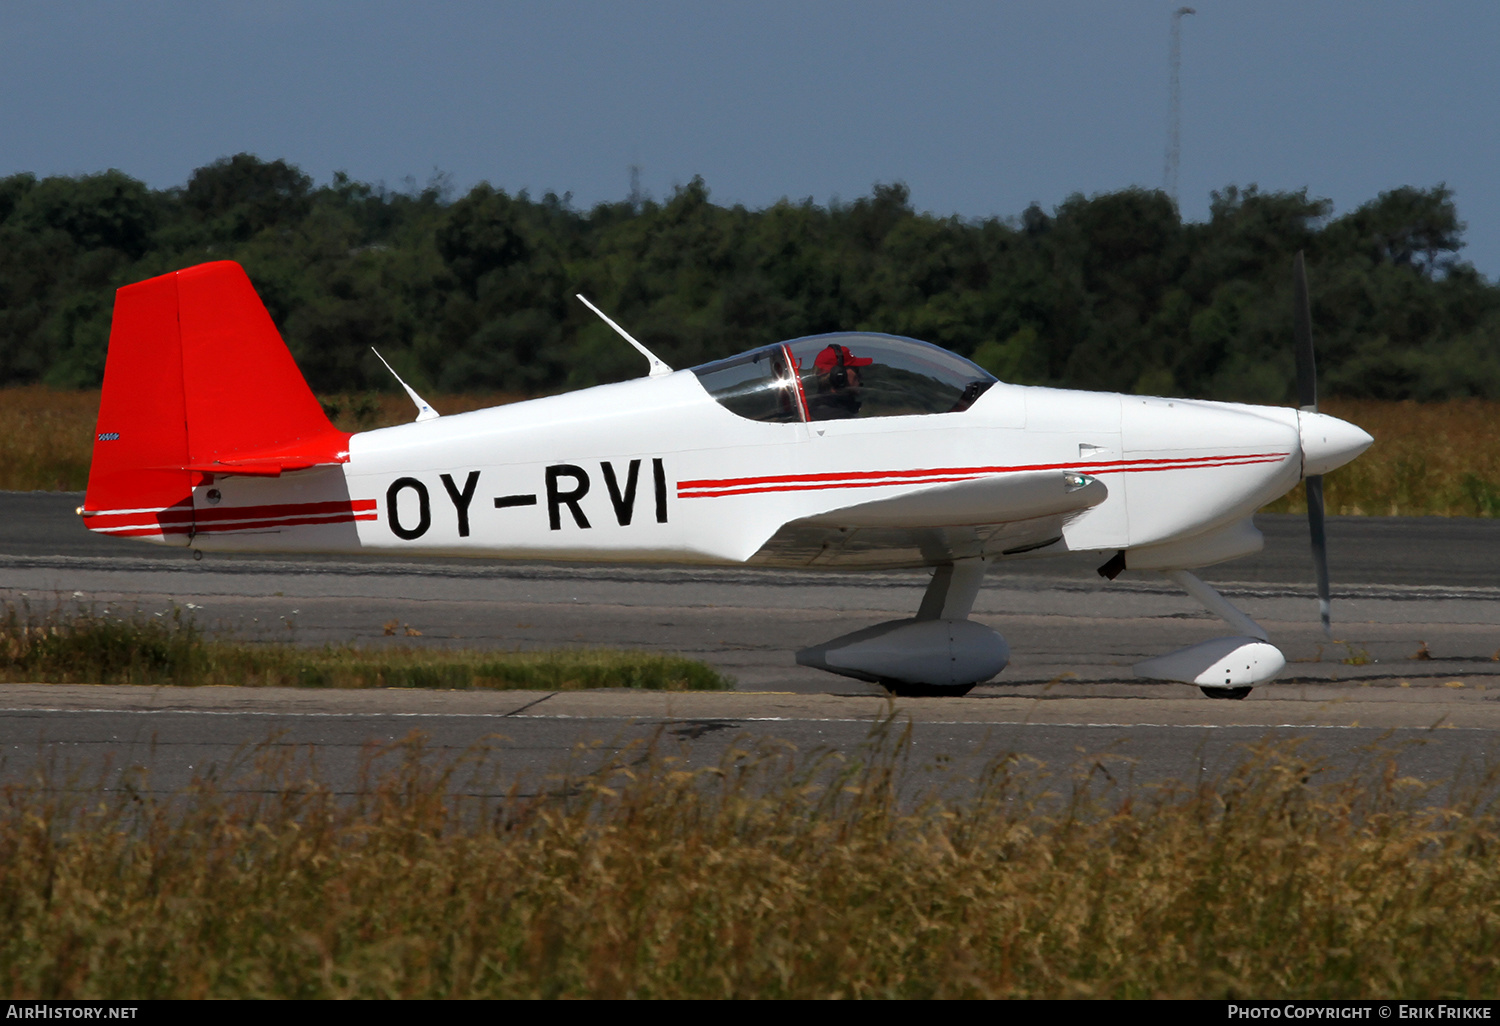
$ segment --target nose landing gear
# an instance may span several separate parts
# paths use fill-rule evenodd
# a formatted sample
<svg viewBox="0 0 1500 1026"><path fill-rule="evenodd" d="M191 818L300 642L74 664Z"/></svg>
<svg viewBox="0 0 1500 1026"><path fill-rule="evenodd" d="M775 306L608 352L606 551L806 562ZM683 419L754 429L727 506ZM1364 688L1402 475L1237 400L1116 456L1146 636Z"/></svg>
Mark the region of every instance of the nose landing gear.
<svg viewBox="0 0 1500 1026"><path fill-rule="evenodd" d="M1230 603L1212 587L1185 570L1168 570L1166 575L1202 604L1241 632L1239 636L1212 639L1138 664L1133 668L1136 676L1198 685L1209 698L1239 700L1248 696L1254 685L1272 680L1285 667L1285 656L1269 642L1265 630Z"/></svg>

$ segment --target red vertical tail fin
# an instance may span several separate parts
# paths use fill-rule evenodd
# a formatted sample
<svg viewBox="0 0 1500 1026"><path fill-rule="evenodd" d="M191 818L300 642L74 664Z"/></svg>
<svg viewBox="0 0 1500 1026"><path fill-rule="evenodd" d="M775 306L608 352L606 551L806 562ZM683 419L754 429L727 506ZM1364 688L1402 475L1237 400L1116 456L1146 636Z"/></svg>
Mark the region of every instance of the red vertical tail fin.
<svg viewBox="0 0 1500 1026"><path fill-rule="evenodd" d="M335 430L307 385L243 269L234 262L214 262L122 287L117 294L84 512L91 530L185 542L193 533L192 489L211 473L276 476L285 471L347 461L349 434Z"/></svg>

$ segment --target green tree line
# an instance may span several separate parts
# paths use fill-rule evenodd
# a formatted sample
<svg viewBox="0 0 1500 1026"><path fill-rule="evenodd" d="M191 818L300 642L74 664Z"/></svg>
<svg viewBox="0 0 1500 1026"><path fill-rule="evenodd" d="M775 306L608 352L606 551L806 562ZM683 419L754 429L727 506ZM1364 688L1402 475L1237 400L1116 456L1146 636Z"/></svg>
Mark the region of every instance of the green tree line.
<svg viewBox="0 0 1500 1026"><path fill-rule="evenodd" d="M784 200L761 210L715 205L698 177L663 200L633 198L579 210L566 197L513 195L483 183L454 200L442 184L391 192L338 175L321 187L295 166L242 153L198 169L183 187L156 191L116 170L78 177L11 176L0 180L0 383L88 387L100 383L115 287L204 261L230 258L244 265L315 390L337 393L394 386L369 349L378 348L415 386L443 391L504 390L535 394L632 376L643 371L640 358L572 297L584 292L672 365L687 366L776 340L839 329L873 330L918 337L971 357L1008 381L1252 401L1283 401L1293 397L1290 266L1296 251L1306 251L1324 394L1393 399L1500 395L1500 290L1458 257L1464 228L1448 188L1397 188L1337 218L1324 198L1230 186L1214 194L1207 222L1185 222L1164 193L1136 188L1067 200L1049 213L1034 204L1013 218L976 220L917 213L903 184L876 185L869 196L828 205Z"/></svg>

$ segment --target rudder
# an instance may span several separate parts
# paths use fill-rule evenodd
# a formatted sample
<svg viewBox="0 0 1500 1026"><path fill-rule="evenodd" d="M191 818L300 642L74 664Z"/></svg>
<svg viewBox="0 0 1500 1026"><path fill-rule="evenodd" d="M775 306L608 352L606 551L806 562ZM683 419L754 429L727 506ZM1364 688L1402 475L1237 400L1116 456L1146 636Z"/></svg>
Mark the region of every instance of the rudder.
<svg viewBox="0 0 1500 1026"><path fill-rule="evenodd" d="M334 429L302 376L243 269L234 262L207 263L121 288L117 293L84 512L90 530L185 544L193 534L192 489L212 474L270 475L348 460L348 434Z"/></svg>

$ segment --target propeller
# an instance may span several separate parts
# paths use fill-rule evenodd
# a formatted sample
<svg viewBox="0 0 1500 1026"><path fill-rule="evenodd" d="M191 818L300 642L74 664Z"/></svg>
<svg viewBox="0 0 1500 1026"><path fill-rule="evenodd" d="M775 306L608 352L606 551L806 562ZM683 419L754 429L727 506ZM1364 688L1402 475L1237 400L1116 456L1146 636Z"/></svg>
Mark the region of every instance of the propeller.
<svg viewBox="0 0 1500 1026"><path fill-rule="evenodd" d="M1317 413L1317 390L1315 361L1312 340L1310 306L1303 253L1299 251L1294 258L1294 336L1296 353L1298 397L1301 412ZM1325 633L1331 638L1331 598L1327 557L1322 474L1305 477L1310 537L1316 575L1321 622Z"/></svg>

